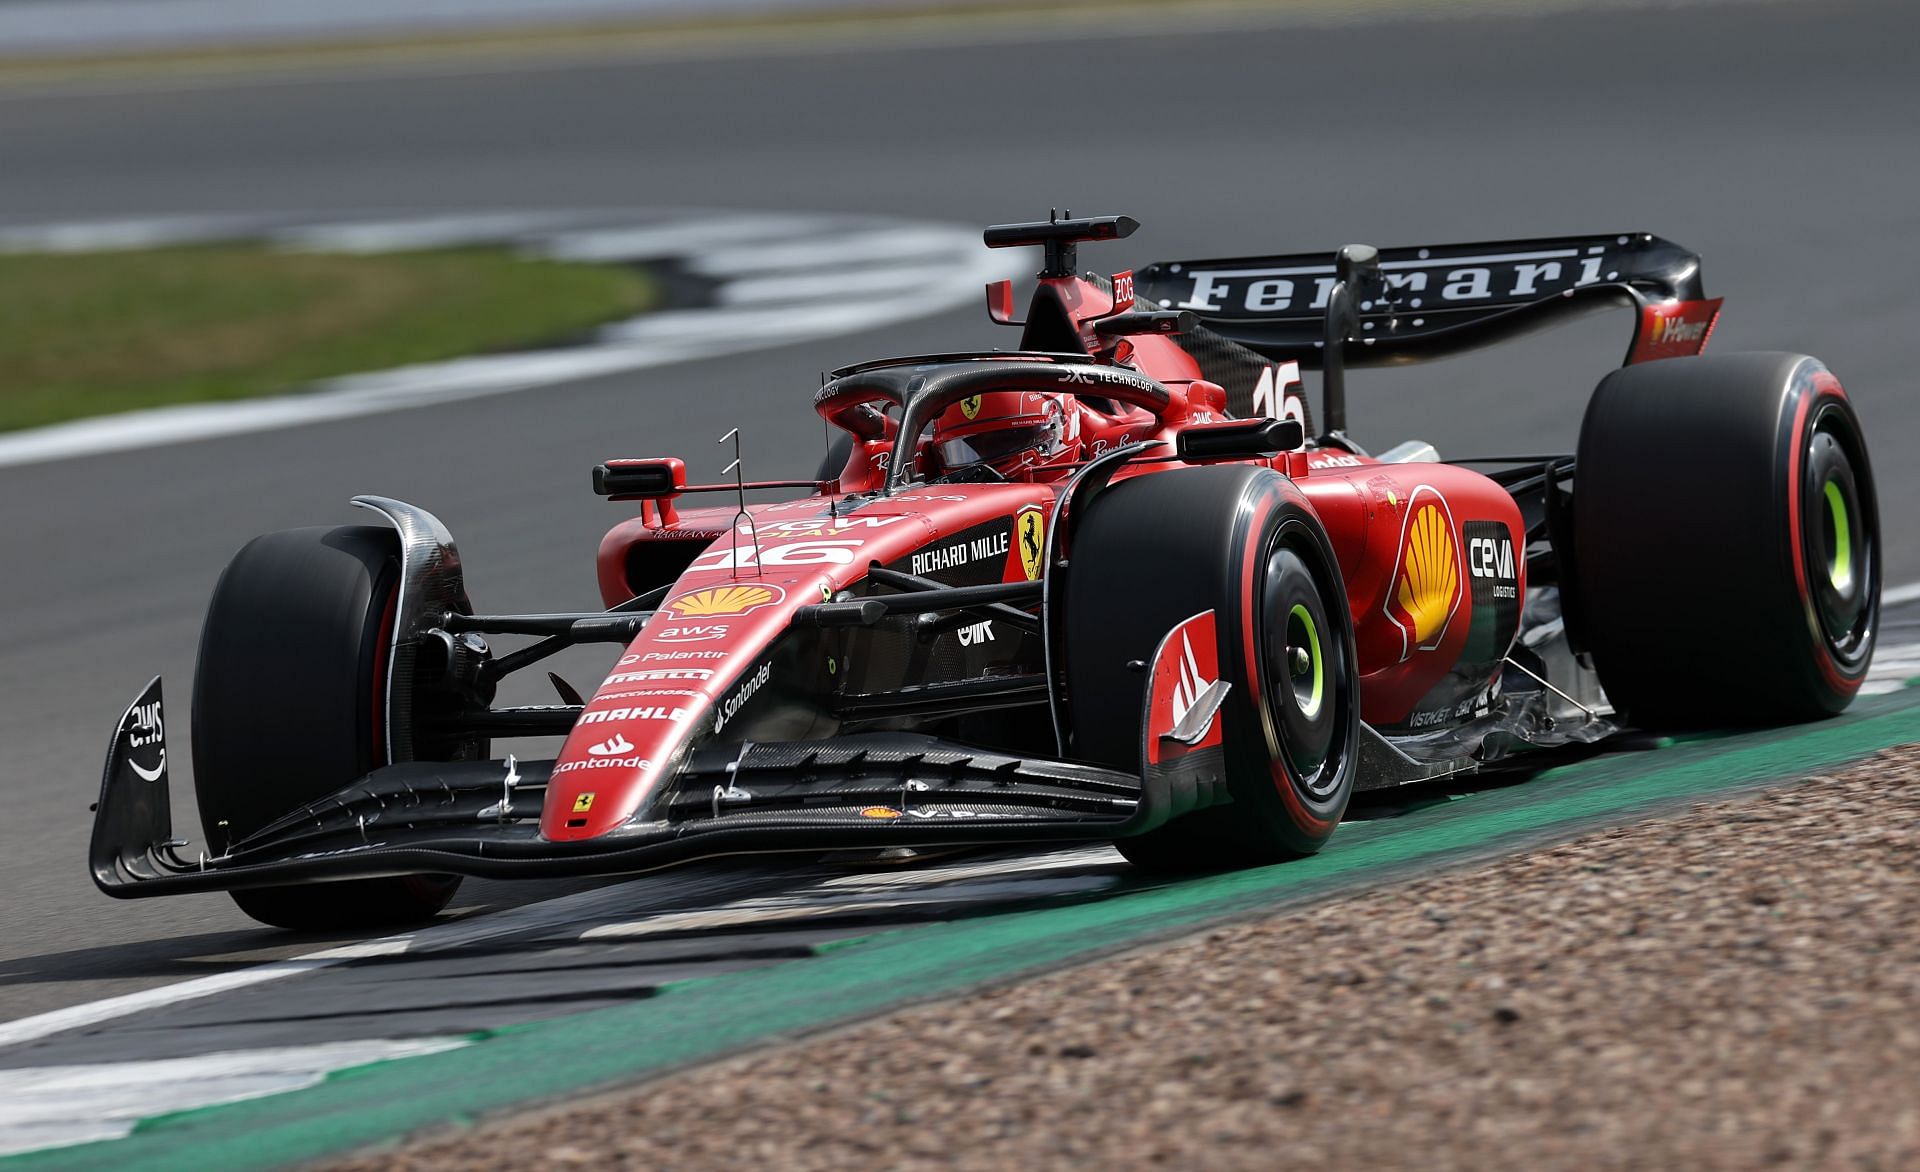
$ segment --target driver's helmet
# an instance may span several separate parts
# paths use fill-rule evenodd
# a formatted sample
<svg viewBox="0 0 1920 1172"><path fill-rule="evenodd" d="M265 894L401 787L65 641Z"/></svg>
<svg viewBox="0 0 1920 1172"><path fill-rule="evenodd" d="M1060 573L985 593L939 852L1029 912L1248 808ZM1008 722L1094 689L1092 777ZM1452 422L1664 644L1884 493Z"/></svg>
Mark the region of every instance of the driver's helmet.
<svg viewBox="0 0 1920 1172"><path fill-rule="evenodd" d="M948 406L934 423L931 437L931 453L939 474L948 475L976 466L985 465L1008 479L1022 478L1054 466L1075 463L1079 457L1079 419L1066 395L1057 393L1003 391L972 396Z"/></svg>

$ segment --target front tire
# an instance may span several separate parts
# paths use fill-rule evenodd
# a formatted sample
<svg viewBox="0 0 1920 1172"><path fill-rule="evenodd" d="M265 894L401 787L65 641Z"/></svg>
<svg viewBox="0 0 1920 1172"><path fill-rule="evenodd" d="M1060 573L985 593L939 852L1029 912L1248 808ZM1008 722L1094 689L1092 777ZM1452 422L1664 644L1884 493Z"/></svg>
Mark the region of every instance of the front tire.
<svg viewBox="0 0 1920 1172"><path fill-rule="evenodd" d="M203 630L193 692L192 727L196 797L207 842L220 851L299 806L332 793L385 762L384 695L400 577L399 543L393 531L376 526L296 529L256 538L237 554L217 584ZM233 891L230 895L245 913L266 924L298 931L411 924L431 918L449 903L460 881L452 876L400 876Z"/></svg>
<svg viewBox="0 0 1920 1172"><path fill-rule="evenodd" d="M1574 485L1574 629L1615 707L1642 728L1774 724L1831 716L1849 705L1867 672L1879 623L1880 570L1877 502L1862 429L1842 386L1817 360L1794 354L1746 353L1661 360L1614 371L1596 389L1582 425Z"/></svg>
<svg viewBox="0 0 1920 1172"><path fill-rule="evenodd" d="M1116 845L1135 864L1159 870L1193 870L1264 864L1312 854L1330 838L1351 797L1358 761L1359 703L1352 625L1341 575L1324 529L1307 501L1283 476L1266 469L1222 466L1153 473L1118 483L1093 500L1072 539L1064 616L1068 697L1075 757L1130 771L1141 769L1141 715L1146 676L1128 664L1150 662L1159 640L1176 624L1202 611L1214 610L1220 678L1231 684L1219 716L1229 804L1193 811Z"/></svg>
<svg viewBox="0 0 1920 1172"><path fill-rule="evenodd" d="M836 430L829 440L828 446L817 469L815 479L820 482L837 481L842 478L852 457L854 440L850 433Z"/></svg>

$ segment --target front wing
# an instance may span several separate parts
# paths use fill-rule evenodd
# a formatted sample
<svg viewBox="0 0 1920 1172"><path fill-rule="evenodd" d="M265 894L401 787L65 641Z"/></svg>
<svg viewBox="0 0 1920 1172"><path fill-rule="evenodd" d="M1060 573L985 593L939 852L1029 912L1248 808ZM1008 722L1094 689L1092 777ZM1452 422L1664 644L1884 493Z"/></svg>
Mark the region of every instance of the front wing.
<svg viewBox="0 0 1920 1172"><path fill-rule="evenodd" d="M236 842L196 848L172 835L161 685L155 678L123 718L108 753L89 854L94 881L117 898L421 873L530 878L642 872L706 857L744 853L1113 840L1150 829L1177 815L1225 799L1223 762L1218 749L1186 754L1136 775L1065 761L1013 756L913 734L869 734L822 741L715 746L695 752L646 820L586 841L554 842L540 837L539 822L551 761L409 762L379 768L328 797L309 803Z"/></svg>

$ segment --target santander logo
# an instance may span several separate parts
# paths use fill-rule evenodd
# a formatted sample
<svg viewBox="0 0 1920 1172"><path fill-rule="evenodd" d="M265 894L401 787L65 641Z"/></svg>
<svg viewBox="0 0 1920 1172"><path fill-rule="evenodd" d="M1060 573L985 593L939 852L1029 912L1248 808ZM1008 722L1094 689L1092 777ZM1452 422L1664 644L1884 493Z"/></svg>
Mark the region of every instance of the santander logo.
<svg viewBox="0 0 1920 1172"><path fill-rule="evenodd" d="M621 734L616 733L613 737L588 749L588 754L604 757L632 753L635 747Z"/></svg>

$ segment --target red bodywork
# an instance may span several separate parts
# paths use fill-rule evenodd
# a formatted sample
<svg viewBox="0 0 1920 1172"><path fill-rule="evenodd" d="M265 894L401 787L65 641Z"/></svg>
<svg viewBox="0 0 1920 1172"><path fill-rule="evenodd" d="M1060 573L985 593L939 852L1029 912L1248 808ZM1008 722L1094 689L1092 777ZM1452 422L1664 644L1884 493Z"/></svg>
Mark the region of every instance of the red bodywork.
<svg viewBox="0 0 1920 1172"><path fill-rule="evenodd" d="M678 574L662 615L647 626L594 697L558 755L543 814L542 834L553 841L595 837L626 823L706 723L724 740L731 715L769 683L767 649L801 607L856 587L872 563L966 569L966 583L1031 580L1042 571L1039 549L1068 469L1050 469L1031 483L919 484L841 516L837 501L880 488L892 438L856 442L841 479L818 496L749 507L750 522L733 506L649 509L609 531L598 552L599 583L606 605L618 605ZM1453 723L1485 706L1515 632L1525 588L1524 527L1516 502L1500 485L1466 468L1430 463L1388 464L1326 447L1251 461L1289 475L1317 511L1337 554L1355 627L1364 719L1379 728L1411 731ZM1225 396L1172 337L1145 334L1114 345L1093 333L1092 322L1115 312L1115 299L1100 283L1069 276L1046 280L1091 354L1112 356L1170 388L1174 400L1161 418L1130 406L1107 412L1079 402L1080 441L1088 459L1121 444L1152 438L1172 440L1182 429L1225 419ZM1276 390L1297 398L1297 367L1275 363ZM809 726L774 729L786 739L832 735L816 715ZM1150 475L1171 464L1129 466L1120 475ZM1283 398L1274 414L1295 413Z"/></svg>

